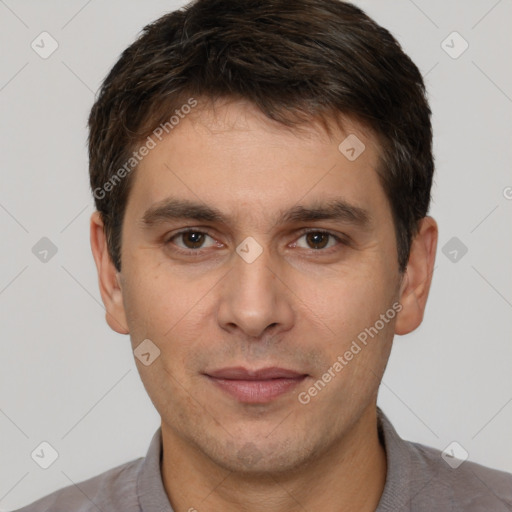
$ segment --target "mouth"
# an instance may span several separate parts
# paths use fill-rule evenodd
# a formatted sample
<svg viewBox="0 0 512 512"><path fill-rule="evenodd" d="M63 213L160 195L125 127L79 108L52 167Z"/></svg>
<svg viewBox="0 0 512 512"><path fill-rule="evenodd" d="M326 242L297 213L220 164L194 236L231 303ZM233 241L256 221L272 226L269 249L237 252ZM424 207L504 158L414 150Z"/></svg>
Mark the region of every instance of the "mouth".
<svg viewBox="0 0 512 512"><path fill-rule="evenodd" d="M306 374L283 368L273 367L251 370L241 367L230 367L209 372L204 374L215 386L239 402L256 404L269 402L287 393L289 393L303 381L308 376Z"/></svg>

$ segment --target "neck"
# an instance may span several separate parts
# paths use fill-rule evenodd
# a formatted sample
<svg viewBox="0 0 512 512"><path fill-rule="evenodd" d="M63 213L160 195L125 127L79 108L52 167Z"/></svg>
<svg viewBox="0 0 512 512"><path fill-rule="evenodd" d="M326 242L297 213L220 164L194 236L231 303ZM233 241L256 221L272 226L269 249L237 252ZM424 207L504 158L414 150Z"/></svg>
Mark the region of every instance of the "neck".
<svg viewBox="0 0 512 512"><path fill-rule="evenodd" d="M221 468L195 448L187 444L162 423L162 435L164 451L162 463L162 477L165 489L175 512L212 512L220 510L231 512L242 510L249 512L302 512L306 510L321 510L325 512L375 512L384 488L386 473L386 453L378 438L376 409L374 403L337 443L327 448L323 454L292 472L257 475L238 474Z"/></svg>

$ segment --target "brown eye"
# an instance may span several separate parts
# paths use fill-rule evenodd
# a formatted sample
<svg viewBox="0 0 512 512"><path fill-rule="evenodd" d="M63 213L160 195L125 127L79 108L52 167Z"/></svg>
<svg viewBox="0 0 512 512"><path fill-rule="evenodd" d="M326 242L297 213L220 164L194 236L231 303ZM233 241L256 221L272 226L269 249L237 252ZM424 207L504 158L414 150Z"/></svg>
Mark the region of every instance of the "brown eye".
<svg viewBox="0 0 512 512"><path fill-rule="evenodd" d="M339 236L327 231L311 229L302 232L302 234L294 245L304 249L309 249L310 251L327 252L331 249L336 249L336 245L345 245L344 240Z"/></svg>
<svg viewBox="0 0 512 512"><path fill-rule="evenodd" d="M307 242L311 248L316 249L324 249L326 246L329 240L332 236L330 234L322 232L310 232L305 235Z"/></svg>
<svg viewBox="0 0 512 512"><path fill-rule="evenodd" d="M174 244L180 249L184 251L195 252L200 252L199 250L214 246L216 241L206 233L198 230L186 230L177 233L168 239L166 243L168 245ZM207 246L207 237L212 241Z"/></svg>
<svg viewBox="0 0 512 512"><path fill-rule="evenodd" d="M190 249L194 249L199 248L202 244L204 240L204 233L198 232L186 232L181 234L182 239L186 248Z"/></svg>

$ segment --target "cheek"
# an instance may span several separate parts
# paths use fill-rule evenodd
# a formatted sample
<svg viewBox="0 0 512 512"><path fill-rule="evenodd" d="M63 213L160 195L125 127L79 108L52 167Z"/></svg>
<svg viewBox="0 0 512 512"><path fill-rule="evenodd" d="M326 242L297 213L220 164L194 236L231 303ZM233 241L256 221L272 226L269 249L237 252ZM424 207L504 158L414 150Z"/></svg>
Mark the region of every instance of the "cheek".
<svg viewBox="0 0 512 512"><path fill-rule="evenodd" d="M162 350L163 334L172 327L172 320L176 314L173 310L173 303L169 301L165 288L159 283L131 274L129 281L125 281L125 285L123 289L123 302L133 350L145 339L149 339Z"/></svg>
<svg viewBox="0 0 512 512"><path fill-rule="evenodd" d="M392 296L390 284L384 281L374 272L362 272L358 275L333 275L327 280L304 283L304 289L308 291L301 294L301 298L304 303L311 311L308 316L313 318L317 317L321 319L328 328L336 334L352 334L371 325L391 306Z"/></svg>
<svg viewBox="0 0 512 512"><path fill-rule="evenodd" d="M358 396L371 396L378 385L378 376L382 376L390 352L397 312L393 307L394 300L392 284L383 279L379 280L374 272L365 275L339 280L335 286L331 284L329 294L320 296L311 293L311 303L315 303L315 308L311 308L314 314L309 313L309 318L321 317L328 330L324 329L329 338L317 346L323 353L323 360L327 362L326 371L331 367L331 373L336 374L330 393L326 393L324 399L329 399L342 401ZM332 367L336 362L341 363L336 366L337 370Z"/></svg>
<svg viewBox="0 0 512 512"><path fill-rule="evenodd" d="M180 314L187 304L187 292L191 287L174 278L161 264L156 264L152 261L143 260L139 257L132 257L123 262L126 269L125 285L123 291L123 296L129 322L132 329L146 329L153 334L161 336L172 327L173 319L178 318Z"/></svg>
<svg viewBox="0 0 512 512"><path fill-rule="evenodd" d="M164 368L158 368L160 378L168 378L160 372L166 371L181 381L194 365L203 352L202 348L209 343L204 337L212 330L205 328L211 312L206 310L208 303L206 295L212 286L209 282L192 282L158 268L155 272L132 273L123 293L133 350L143 339L149 339L159 348L161 355L159 362ZM148 374L148 378L154 378ZM169 385L173 385L172 380Z"/></svg>

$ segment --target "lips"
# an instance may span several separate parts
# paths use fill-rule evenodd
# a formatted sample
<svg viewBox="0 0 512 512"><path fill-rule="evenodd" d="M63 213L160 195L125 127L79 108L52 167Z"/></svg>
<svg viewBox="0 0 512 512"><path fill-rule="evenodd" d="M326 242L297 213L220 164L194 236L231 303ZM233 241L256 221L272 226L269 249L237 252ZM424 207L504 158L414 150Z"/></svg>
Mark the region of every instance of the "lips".
<svg viewBox="0 0 512 512"><path fill-rule="evenodd" d="M209 372L208 375L215 378L238 380L265 380L283 378L295 378L305 375L292 370L276 367L272 367L255 370L251 370L240 367L231 367Z"/></svg>
<svg viewBox="0 0 512 512"><path fill-rule="evenodd" d="M264 403L272 401L280 396L290 392L305 379L308 375L293 370L276 367L271 367L252 370L241 367L230 367L208 372L204 375L219 389L238 401L245 403Z"/></svg>

